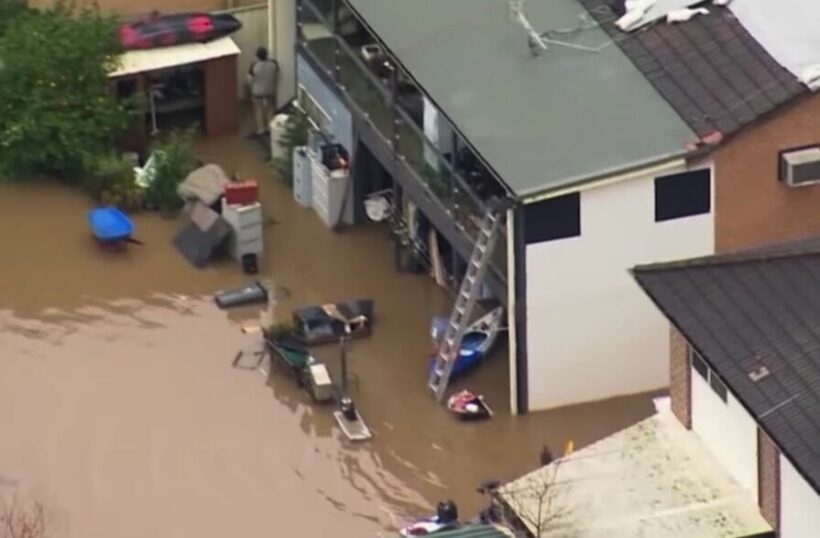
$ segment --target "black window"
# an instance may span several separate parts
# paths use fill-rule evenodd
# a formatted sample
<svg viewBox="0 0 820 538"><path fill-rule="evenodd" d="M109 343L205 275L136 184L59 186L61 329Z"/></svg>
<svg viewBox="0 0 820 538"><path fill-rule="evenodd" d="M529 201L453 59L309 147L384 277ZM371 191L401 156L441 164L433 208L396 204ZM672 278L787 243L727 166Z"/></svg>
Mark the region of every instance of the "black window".
<svg viewBox="0 0 820 538"><path fill-rule="evenodd" d="M660 222L690 216L709 213L711 209L711 169L702 169L678 174L655 178L655 221Z"/></svg>
<svg viewBox="0 0 820 538"><path fill-rule="evenodd" d="M727 391L726 387L720 378L716 375L714 371L710 371L709 379L709 383L711 387L718 396L725 402L727 402Z"/></svg>
<svg viewBox="0 0 820 538"><path fill-rule="evenodd" d="M579 236L581 232L580 213L580 193L577 192L531 204L525 206L525 238L527 244L536 243Z"/></svg>
<svg viewBox="0 0 820 538"><path fill-rule="evenodd" d="M691 348L689 348L690 357L693 368L702 376L704 380L708 379L708 367L699 354Z"/></svg>

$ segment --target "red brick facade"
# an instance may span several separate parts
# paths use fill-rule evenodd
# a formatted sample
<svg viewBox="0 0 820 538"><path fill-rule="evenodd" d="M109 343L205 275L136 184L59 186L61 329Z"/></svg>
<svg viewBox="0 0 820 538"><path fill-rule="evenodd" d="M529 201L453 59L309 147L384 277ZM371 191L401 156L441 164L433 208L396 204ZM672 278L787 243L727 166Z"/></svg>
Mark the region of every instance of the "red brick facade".
<svg viewBox="0 0 820 538"><path fill-rule="evenodd" d="M780 475L779 452L776 446L762 430L758 430L758 497L761 514L774 529L779 533L780 507Z"/></svg>
<svg viewBox="0 0 820 538"><path fill-rule="evenodd" d="M670 384L671 410L686 428L691 428L691 368L689 363L688 350L689 346L687 342L677 329L671 326L670 337Z"/></svg>
<svg viewBox="0 0 820 538"><path fill-rule="evenodd" d="M714 173L715 245L717 253L802 237L820 232L820 185L792 188L778 181L778 159L780 151L802 146L820 143L820 94L798 99L787 107L774 112L765 120L750 125L719 147L714 154Z"/></svg>

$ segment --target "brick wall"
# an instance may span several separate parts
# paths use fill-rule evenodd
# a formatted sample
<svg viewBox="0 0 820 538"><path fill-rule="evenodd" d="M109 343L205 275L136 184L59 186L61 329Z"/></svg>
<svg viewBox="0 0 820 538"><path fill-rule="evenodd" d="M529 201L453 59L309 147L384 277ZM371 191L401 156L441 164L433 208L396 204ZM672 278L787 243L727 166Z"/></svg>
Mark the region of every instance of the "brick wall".
<svg viewBox="0 0 820 538"><path fill-rule="evenodd" d="M820 142L820 94L799 99L794 103L774 113L767 120L751 125L729 140L715 152L715 246L719 252L808 236L820 232L820 185L791 188L778 181L777 167L779 151Z"/></svg>
<svg viewBox="0 0 820 538"><path fill-rule="evenodd" d="M675 328L671 326L670 335L670 386L671 410L686 428L691 428L691 370L688 357L688 344L682 334Z"/></svg>
<svg viewBox="0 0 820 538"><path fill-rule="evenodd" d="M759 503L762 515L777 532L779 532L780 506L780 477L779 452L776 446L762 430L758 430L758 475Z"/></svg>

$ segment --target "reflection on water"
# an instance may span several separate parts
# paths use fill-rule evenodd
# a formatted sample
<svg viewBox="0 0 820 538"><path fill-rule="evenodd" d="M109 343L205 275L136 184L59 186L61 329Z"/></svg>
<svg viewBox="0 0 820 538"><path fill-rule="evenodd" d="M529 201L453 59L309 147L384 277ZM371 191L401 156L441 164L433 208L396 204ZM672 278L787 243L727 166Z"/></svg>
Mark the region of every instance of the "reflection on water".
<svg viewBox="0 0 820 538"><path fill-rule="evenodd" d="M327 406L315 406L284 369L266 362L261 371L231 367L238 351L259 348L259 334L242 334L238 325L258 315L253 307L226 314L213 307L212 292L237 286L248 280L231 261L193 270L169 243L179 223L149 215L135 216L137 236L147 244L116 255L98 250L84 224L89 201L81 194L55 184L0 185L0 243L5 251L0 271L0 422L4 441L0 445L0 477L12 477L17 484L0 483L0 494L15 489L47 502L58 536L154 537L283 535L360 537L382 535L412 516L426 513L441 498L454 498L464 515L474 515L484 502L475 492L476 484L488 478L510 479L535 467L542 444L558 449L570 438L580 447L639 419L652 410L648 397L637 397L515 418L503 411L508 401L506 352L503 346L479 370L453 386L483 392L498 413L494 420L479 424L458 423L424 392L430 316L447 313L448 297L425 276L393 273L388 230L366 225L340 234L329 232L312 213L293 204L291 193L272 178L253 147L237 139L203 145L201 154L243 177L260 179L265 216L279 223L266 229L262 276L287 287L292 294L277 309L281 320L295 306L358 298L374 298L377 318L373 337L350 343L349 370L359 379L350 392L375 435L371 442L354 446L342 438ZM338 380L339 350L333 344L315 350Z"/></svg>

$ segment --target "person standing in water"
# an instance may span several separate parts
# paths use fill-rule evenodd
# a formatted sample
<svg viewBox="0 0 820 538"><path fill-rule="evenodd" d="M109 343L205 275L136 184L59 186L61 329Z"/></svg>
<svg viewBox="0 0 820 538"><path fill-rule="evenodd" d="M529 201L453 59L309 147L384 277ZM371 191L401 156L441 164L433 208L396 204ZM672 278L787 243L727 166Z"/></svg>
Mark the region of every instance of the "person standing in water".
<svg viewBox="0 0 820 538"><path fill-rule="evenodd" d="M267 48L259 47L256 52L256 60L251 64L248 75L248 81L256 119L256 135L263 135L267 132L276 104L276 93L279 70L278 63L274 60L269 59Z"/></svg>

